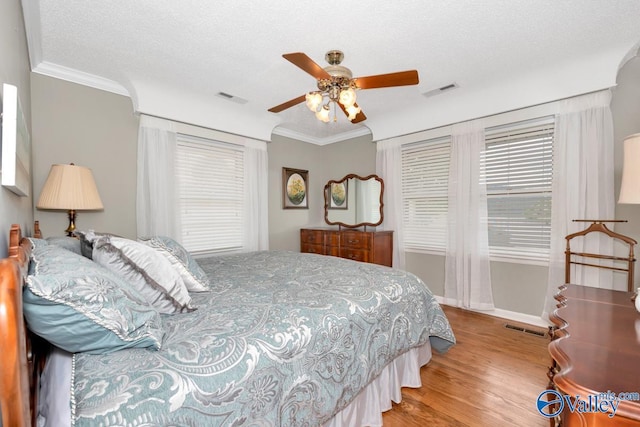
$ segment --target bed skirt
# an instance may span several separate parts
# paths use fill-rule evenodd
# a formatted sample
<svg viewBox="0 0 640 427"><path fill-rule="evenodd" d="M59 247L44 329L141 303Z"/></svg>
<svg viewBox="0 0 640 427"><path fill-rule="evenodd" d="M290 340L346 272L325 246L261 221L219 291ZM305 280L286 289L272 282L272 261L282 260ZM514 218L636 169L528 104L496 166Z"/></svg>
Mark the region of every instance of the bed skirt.
<svg viewBox="0 0 640 427"><path fill-rule="evenodd" d="M379 427L383 426L382 413L392 408L392 402L400 403L402 399L401 388L406 387L417 388L421 387L420 368L428 363L431 359L432 354L430 340L422 346L412 349L395 359L385 367L381 374L376 378L363 390L357 396L348 406L334 416L329 422L325 423L323 427Z"/></svg>

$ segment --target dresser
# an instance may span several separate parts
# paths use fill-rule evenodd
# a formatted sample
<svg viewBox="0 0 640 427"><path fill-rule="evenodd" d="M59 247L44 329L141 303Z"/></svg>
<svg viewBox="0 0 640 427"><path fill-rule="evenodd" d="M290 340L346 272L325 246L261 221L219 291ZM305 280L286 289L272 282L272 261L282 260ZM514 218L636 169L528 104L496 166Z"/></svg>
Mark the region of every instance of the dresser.
<svg viewBox="0 0 640 427"><path fill-rule="evenodd" d="M560 416L563 427L582 426L640 426L640 401L636 393L640 393L640 315L631 300L632 293L575 285L561 286L556 298L560 306L550 318L556 327L548 350L554 362L549 375L553 385L559 394L573 396L579 395L585 403L591 402L606 410L606 405L588 397L599 395L605 399L613 394L630 393L629 400L620 401L614 416L610 417L610 413L591 409L598 406L584 406L579 410L565 402Z"/></svg>
<svg viewBox="0 0 640 427"><path fill-rule="evenodd" d="M393 231L366 231L354 229L314 228L302 228L300 232L300 251L304 253L313 253L341 257L363 262L372 263L388 266L392 265Z"/></svg>

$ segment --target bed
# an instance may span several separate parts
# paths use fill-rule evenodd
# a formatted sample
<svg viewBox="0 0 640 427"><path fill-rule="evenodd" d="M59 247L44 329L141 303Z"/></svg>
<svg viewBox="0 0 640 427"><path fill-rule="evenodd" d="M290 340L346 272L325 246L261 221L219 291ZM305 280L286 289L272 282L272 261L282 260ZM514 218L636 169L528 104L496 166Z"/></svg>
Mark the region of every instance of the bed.
<svg viewBox="0 0 640 427"><path fill-rule="evenodd" d="M420 387L420 368L429 362L433 350L445 353L456 341L445 314L424 283L414 275L397 269L327 256L283 251L262 251L194 259L175 242L161 236L139 241L88 233L80 239L24 238L16 225L11 229L9 258L0 262L0 359L3 375L0 393L3 425L107 426L122 425L292 426L382 426L382 413L401 400L401 387ZM155 264L171 265L171 272ZM158 284L170 276L169 284ZM126 259L124 268L118 257Z"/></svg>

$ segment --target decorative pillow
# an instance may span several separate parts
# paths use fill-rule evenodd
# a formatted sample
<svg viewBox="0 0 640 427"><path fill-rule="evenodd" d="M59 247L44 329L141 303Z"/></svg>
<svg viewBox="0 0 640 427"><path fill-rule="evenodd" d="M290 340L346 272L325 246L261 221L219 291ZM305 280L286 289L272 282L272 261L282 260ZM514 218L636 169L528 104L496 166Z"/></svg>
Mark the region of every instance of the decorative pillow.
<svg viewBox="0 0 640 427"><path fill-rule="evenodd" d="M26 237L26 239L30 242L31 246L32 252L37 248L48 246L48 242L44 239L42 239L31 237ZM30 262L28 268L28 274L34 274L35 270L35 264L34 262Z"/></svg>
<svg viewBox="0 0 640 427"><path fill-rule="evenodd" d="M188 290L192 292L201 292L210 290L210 285L208 277L196 261L186 249L172 238L165 236L156 236L148 238L140 238L139 241L152 248L165 257L178 272L182 278Z"/></svg>
<svg viewBox="0 0 640 427"><path fill-rule="evenodd" d="M139 242L123 238L108 236L102 236L93 241L93 260L117 274L143 295L160 313L168 314L189 311L196 309L191 306L191 297L180 275L173 268L168 260L153 249Z"/></svg>
<svg viewBox="0 0 640 427"><path fill-rule="evenodd" d="M159 313L137 292L129 287L117 276L86 258L55 245L46 245L34 248L31 255L35 273L27 276L27 284L23 294L23 310L29 328L35 333L60 348L70 352L106 353L124 348L135 347L145 347L160 348L164 334Z"/></svg>
<svg viewBox="0 0 640 427"><path fill-rule="evenodd" d="M46 239L42 239L31 237L26 237L26 239L30 242L32 250L33 250L39 247L47 246L49 244Z"/></svg>
<svg viewBox="0 0 640 427"><path fill-rule="evenodd" d="M86 231L75 231L74 235L78 237L80 241L81 254L87 258L92 259L93 243L96 238L103 236L112 236L121 237L111 233L100 232L96 232L93 230L88 230Z"/></svg>
<svg viewBox="0 0 640 427"><path fill-rule="evenodd" d="M81 256L81 243L79 239L74 237L64 236L58 236L56 237L49 237L45 239L48 244L56 245L75 253Z"/></svg>

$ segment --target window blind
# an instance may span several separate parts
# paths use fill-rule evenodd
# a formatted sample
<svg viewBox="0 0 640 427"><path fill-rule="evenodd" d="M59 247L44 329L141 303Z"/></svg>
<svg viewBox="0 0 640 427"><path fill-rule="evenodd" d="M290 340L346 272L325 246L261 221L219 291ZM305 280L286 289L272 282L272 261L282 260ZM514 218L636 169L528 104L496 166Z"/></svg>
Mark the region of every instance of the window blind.
<svg viewBox="0 0 640 427"><path fill-rule="evenodd" d="M183 246L189 251L196 254L212 253L241 250L243 242L243 154L242 147L215 141L179 134L177 144L176 175Z"/></svg>
<svg viewBox="0 0 640 427"><path fill-rule="evenodd" d="M405 249L445 251L446 247L448 181L451 137L437 139L411 144L402 148L402 182L404 235Z"/></svg>
<svg viewBox="0 0 640 427"><path fill-rule="evenodd" d="M554 128L553 118L545 118L492 129L485 131L486 150L483 157L484 167L484 177L487 187L487 200L489 220L489 243L491 256L527 258L543 260L548 259L550 236L552 178L552 160Z"/></svg>
<svg viewBox="0 0 640 427"><path fill-rule="evenodd" d="M486 147L481 159L481 178L487 185L490 254L494 257L547 261L550 242L550 233L554 120L553 116L486 129L485 135ZM442 138L409 144L402 147L402 176L404 236L406 250L419 250L444 252L446 244L448 197L448 180L451 140L450 136Z"/></svg>

